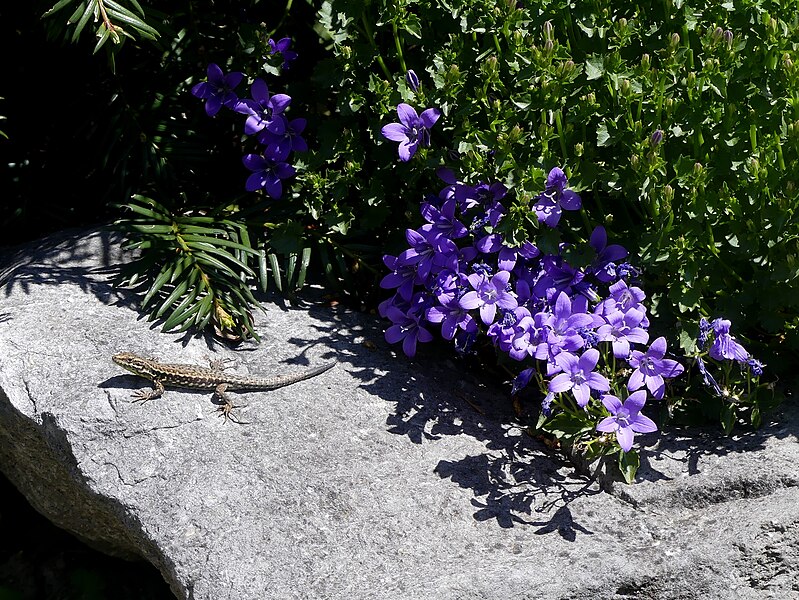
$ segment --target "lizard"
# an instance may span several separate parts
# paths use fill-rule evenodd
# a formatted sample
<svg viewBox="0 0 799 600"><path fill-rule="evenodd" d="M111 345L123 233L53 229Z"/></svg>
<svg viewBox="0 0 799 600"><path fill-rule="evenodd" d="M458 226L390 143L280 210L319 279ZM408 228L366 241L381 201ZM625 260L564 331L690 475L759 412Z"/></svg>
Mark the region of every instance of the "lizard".
<svg viewBox="0 0 799 600"><path fill-rule="evenodd" d="M189 364L162 363L155 359L143 357L131 352L120 352L112 356L113 362L134 374L152 380L153 390L140 389L133 393L134 402L144 402L161 397L166 387L201 390L214 390L213 398L224 402L217 410L226 420L242 423L231 416L231 411L236 407L226 393L227 390L254 391L259 390L273 390L314 377L332 368L337 362L333 361L315 368L288 375L267 377L231 374L225 373L225 365L230 359L209 360L210 368Z"/></svg>

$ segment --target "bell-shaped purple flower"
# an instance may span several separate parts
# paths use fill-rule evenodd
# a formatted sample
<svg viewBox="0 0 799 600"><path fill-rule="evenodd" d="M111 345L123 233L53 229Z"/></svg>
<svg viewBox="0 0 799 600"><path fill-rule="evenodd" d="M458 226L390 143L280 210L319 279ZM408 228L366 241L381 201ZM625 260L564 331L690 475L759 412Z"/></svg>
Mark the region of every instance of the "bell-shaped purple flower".
<svg viewBox="0 0 799 600"><path fill-rule="evenodd" d="M461 306L468 310L479 308L480 316L484 324L489 325L493 322L496 315L497 307L507 310L512 310L518 306L517 299L508 291L508 285L510 273L506 271L500 271L489 279L486 275L474 273L468 276L469 283L475 289L463 295L460 299Z"/></svg>
<svg viewBox="0 0 799 600"><path fill-rule="evenodd" d="M558 225L563 210L579 210L581 206L580 196L573 191L566 188L568 182L565 174L560 168L556 167L550 171L547 180L546 190L537 198L533 208L539 220L552 228Z"/></svg>
<svg viewBox="0 0 799 600"><path fill-rule="evenodd" d="M290 69L290 63L298 57L297 53L289 49L291 44L291 38L285 37L276 42L271 37L268 41L270 48L270 55L281 54L283 59L282 69Z"/></svg>
<svg viewBox="0 0 799 600"><path fill-rule="evenodd" d="M257 78L251 86L251 94L252 98L239 101L235 108L236 112L248 115L245 124L245 134L252 135L259 132L266 128L274 134L281 135L285 134L286 121L281 115L291 102L291 97L285 94L277 94L270 96L267 84L263 79Z"/></svg>
<svg viewBox="0 0 799 600"><path fill-rule="evenodd" d="M731 325L729 320L717 318L710 323L715 334L715 338L708 353L710 357L716 360L734 360L740 363L745 363L749 357L749 353L729 333Z"/></svg>
<svg viewBox="0 0 799 600"><path fill-rule="evenodd" d="M385 331L385 338L388 343L393 344L401 341L403 350L406 356L411 357L415 356L416 350L417 342L427 342L432 341L433 335L420 324L421 317L418 313L412 310L405 313L395 306L389 306L386 311L386 316L394 323Z"/></svg>
<svg viewBox="0 0 799 600"><path fill-rule="evenodd" d="M258 135L258 141L265 146L264 154L271 157L277 161L285 161L291 152L303 152L308 150L307 143L301 135L306 126L307 122L305 118L299 118L289 121L281 115L278 117L284 120L284 130L282 134L275 133L268 128L264 128Z"/></svg>
<svg viewBox="0 0 799 600"><path fill-rule="evenodd" d="M383 127L381 131L382 135L392 141L399 142L398 155L403 162L408 162L420 146L430 146L430 135L429 131L441 115L440 109L432 108L427 109L418 115L415 109L406 103L401 103L396 107L400 123L392 123Z"/></svg>
<svg viewBox="0 0 799 600"><path fill-rule="evenodd" d="M206 100L205 109L208 116L215 116L223 106L234 109L239 99L233 90L240 84L244 76L242 72L232 72L225 75L217 64L211 62L207 68L207 81L198 83L192 87L191 93L196 97Z"/></svg>
<svg viewBox="0 0 799 600"><path fill-rule="evenodd" d="M684 371L684 367L677 361L665 358L667 345L665 338L661 336L655 340L645 352L633 350L628 360L630 365L634 370L629 379L627 387L630 391L636 390L645 385L655 399L662 399L665 391L665 383L664 378L671 378L676 377Z"/></svg>
<svg viewBox="0 0 799 600"><path fill-rule="evenodd" d="M649 433L657 430L657 426L651 419L640 413L646 403L646 390L641 390L633 393L623 402L614 395L604 395L601 402L612 415L599 422L596 427L597 431L608 433L615 433L619 444L623 451L627 452L632 448L633 440L635 433Z"/></svg>
<svg viewBox="0 0 799 600"><path fill-rule="evenodd" d="M549 392L560 393L571 390L579 406L583 407L587 405L590 399L591 388L600 391L609 391L609 380L602 375L593 371L597 364L600 355L598 350L592 348L585 351L579 358L569 352L562 352L556 355L554 359L562 371L549 382Z"/></svg>
<svg viewBox="0 0 799 600"><path fill-rule="evenodd" d="M631 343L646 344L650 335L640 325L644 317L644 313L634 308L630 308L626 313L618 311L605 316L607 323L599 327L597 333L600 341L608 341L612 343L614 357L625 359L630 355Z"/></svg>
<svg viewBox="0 0 799 600"><path fill-rule="evenodd" d="M295 174L295 169L289 164L282 162L277 162L259 154L248 154L243 157L243 163L246 168L254 172L248 177L246 184L247 191L255 191L259 189L264 189L271 198L278 199L282 196L282 180L291 177Z"/></svg>

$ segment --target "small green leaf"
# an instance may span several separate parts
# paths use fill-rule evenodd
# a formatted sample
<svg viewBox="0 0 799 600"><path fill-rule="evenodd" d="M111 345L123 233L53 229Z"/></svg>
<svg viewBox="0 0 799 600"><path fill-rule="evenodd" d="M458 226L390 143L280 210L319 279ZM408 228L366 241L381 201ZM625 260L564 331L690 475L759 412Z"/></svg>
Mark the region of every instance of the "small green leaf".
<svg viewBox="0 0 799 600"><path fill-rule="evenodd" d="M720 419L725 435L729 435L733 430L735 422L735 413L734 406L730 404L724 404L721 409L720 414Z"/></svg>
<svg viewBox="0 0 799 600"><path fill-rule="evenodd" d="M634 483L635 478L637 471L640 466L640 458L636 450L631 450L627 452L620 451L618 464L622 475L627 483L630 484Z"/></svg>

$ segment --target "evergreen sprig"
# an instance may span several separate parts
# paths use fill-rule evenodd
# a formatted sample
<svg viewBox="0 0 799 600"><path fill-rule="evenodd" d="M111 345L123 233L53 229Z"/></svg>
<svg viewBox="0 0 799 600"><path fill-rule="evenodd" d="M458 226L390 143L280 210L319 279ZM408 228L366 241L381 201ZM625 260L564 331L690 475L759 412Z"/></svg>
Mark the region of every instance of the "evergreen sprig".
<svg viewBox="0 0 799 600"><path fill-rule="evenodd" d="M78 40L89 22L97 23L95 34L97 42L94 48L95 53L101 49L109 39L117 46L127 37L135 40L137 36L146 39L155 40L159 34L157 30L145 21L145 12L137 0L126 0L121 3L110 0L61 0L44 13L43 17L49 17L65 8L74 6L74 10L66 23L73 28L70 40L74 43Z"/></svg>
<svg viewBox="0 0 799 600"><path fill-rule="evenodd" d="M220 335L234 338L257 337L253 329L253 318L250 310L257 302L249 285L256 275L250 264L253 257L260 257L259 251L251 246L245 226L240 222L207 214L175 215L155 200L137 195L125 206L133 215L117 221L117 226L128 234L125 249L139 252L139 257L125 266L116 283L144 293L141 305L149 314L151 320L162 320L162 330L184 332L194 328L200 331L211 324Z"/></svg>

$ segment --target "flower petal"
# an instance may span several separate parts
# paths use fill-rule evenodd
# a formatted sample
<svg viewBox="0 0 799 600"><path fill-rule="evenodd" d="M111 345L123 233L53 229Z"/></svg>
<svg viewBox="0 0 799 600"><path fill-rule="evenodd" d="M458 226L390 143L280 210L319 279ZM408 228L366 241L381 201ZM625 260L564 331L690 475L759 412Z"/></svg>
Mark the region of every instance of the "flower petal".
<svg viewBox="0 0 799 600"><path fill-rule="evenodd" d="M419 122L419 118L414 108L405 103L401 103L396 107L400 122L408 128L412 128L418 126Z"/></svg>
<svg viewBox="0 0 799 600"><path fill-rule="evenodd" d="M381 130L382 135L391 141L400 142L408 140L407 129L405 126L399 123L391 123L391 124L384 126Z"/></svg>

